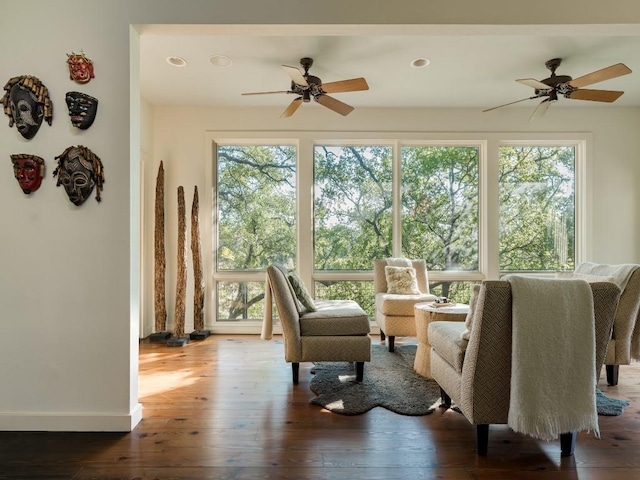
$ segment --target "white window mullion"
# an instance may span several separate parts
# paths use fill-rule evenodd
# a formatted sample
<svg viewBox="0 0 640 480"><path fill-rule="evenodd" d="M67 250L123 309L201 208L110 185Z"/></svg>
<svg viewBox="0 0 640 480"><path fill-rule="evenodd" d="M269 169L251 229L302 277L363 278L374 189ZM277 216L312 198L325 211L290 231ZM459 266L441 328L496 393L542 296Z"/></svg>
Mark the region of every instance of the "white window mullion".
<svg viewBox="0 0 640 480"><path fill-rule="evenodd" d="M311 137L304 136L299 139L297 158L298 158L297 181L297 268L301 278L312 292L314 291L313 284L314 259L313 244L313 212L314 196L313 173L314 166L313 151L314 142Z"/></svg>
<svg viewBox="0 0 640 480"><path fill-rule="evenodd" d="M393 153L392 168L393 172L392 189L392 216L393 220L392 235L392 249L395 257L403 257L402 246L402 170L400 146L399 142L393 143Z"/></svg>
<svg viewBox="0 0 640 480"><path fill-rule="evenodd" d="M489 139L486 144L486 158L481 158L480 183L480 208L481 250L479 269L484 274L486 279L494 280L499 279L500 274L499 267L499 169L498 165L499 151L499 142L495 139Z"/></svg>

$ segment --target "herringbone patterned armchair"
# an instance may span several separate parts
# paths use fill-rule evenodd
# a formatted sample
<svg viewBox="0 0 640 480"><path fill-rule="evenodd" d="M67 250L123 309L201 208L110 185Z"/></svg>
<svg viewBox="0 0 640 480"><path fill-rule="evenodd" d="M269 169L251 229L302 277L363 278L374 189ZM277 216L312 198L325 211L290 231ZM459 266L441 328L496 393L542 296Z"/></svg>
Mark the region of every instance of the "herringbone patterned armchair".
<svg viewBox="0 0 640 480"><path fill-rule="evenodd" d="M593 276L611 275L617 272L623 272L607 279L615 282L621 287L622 291L615 317L612 335L609 340L605 360L607 381L609 385L617 385L618 381L619 365L629 365L633 360L640 360L640 265L628 264L614 265L600 264L585 262L576 267L575 273Z"/></svg>
<svg viewBox="0 0 640 480"><path fill-rule="evenodd" d="M469 341L461 339L465 326L464 322L437 321L429 325L428 333L431 346L431 376L440 385L444 404L455 403L470 422L476 426L477 454L487 455L489 424L507 424L510 404L512 364L512 295L511 284L507 281L484 281L478 294ZM614 316L621 290L615 284L608 282L590 283L593 295L595 324L595 372L599 373L602 366L613 323ZM562 455L572 455L576 436L574 432L561 436Z"/></svg>

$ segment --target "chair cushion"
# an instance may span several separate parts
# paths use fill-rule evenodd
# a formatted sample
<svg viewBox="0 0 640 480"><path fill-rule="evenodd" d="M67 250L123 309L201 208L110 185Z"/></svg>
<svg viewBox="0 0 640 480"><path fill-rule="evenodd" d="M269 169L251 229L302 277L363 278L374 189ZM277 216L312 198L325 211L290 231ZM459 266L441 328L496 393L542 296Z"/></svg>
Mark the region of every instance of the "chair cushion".
<svg viewBox="0 0 640 480"><path fill-rule="evenodd" d="M300 332L302 336L330 336L353 335L367 335L370 331L370 323L367 315L357 302L350 300L317 300L315 304L318 310L314 312L306 312L300 316Z"/></svg>
<svg viewBox="0 0 640 480"><path fill-rule="evenodd" d="M416 295L404 295L384 293L378 293L376 296L376 309L384 315L401 316L414 316L414 306L416 303L434 301L437 297L432 294L425 294L421 293Z"/></svg>
<svg viewBox="0 0 640 480"><path fill-rule="evenodd" d="M385 276L387 284L387 293L396 294L412 295L413 294L420 294L418 287L415 267L385 266Z"/></svg>
<svg viewBox="0 0 640 480"><path fill-rule="evenodd" d="M461 373L463 363L468 341L462 339L462 334L466 327L464 322L437 321L430 324L428 330L428 341L432 348L458 372Z"/></svg>

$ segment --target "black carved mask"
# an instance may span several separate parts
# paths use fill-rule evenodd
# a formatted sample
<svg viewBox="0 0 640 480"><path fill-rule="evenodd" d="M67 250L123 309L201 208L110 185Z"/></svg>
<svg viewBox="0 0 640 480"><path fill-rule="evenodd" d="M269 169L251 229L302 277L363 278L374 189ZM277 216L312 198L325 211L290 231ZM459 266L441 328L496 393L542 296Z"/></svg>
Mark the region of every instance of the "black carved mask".
<svg viewBox="0 0 640 480"><path fill-rule="evenodd" d="M31 139L35 136L41 125L44 115L44 109L42 104L38 102L36 96L27 88L17 83L11 87L9 99L10 101L11 114L18 130L23 137L27 139Z"/></svg>
<svg viewBox="0 0 640 480"><path fill-rule="evenodd" d="M68 107L69 113L73 126L83 130L88 129L93 123L97 114L98 102L96 98L80 92L67 92L65 99Z"/></svg>
<svg viewBox="0 0 640 480"><path fill-rule="evenodd" d="M85 158L84 154L79 148L75 147L70 149L64 156L60 158L58 176L58 183L63 186L70 200L74 205L79 206L88 199L95 185L95 180L93 166L89 160Z"/></svg>

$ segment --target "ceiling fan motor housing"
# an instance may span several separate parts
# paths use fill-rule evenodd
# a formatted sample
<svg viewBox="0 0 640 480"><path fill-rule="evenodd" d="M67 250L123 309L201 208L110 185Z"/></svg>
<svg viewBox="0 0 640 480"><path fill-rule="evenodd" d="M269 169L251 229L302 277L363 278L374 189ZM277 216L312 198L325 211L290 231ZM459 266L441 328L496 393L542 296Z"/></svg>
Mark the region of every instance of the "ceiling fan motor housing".
<svg viewBox="0 0 640 480"><path fill-rule="evenodd" d="M541 80L541 82L549 86L553 91L554 97L557 97L557 92L566 96L577 89L568 84L573 78L567 75L556 75L555 72L562 62L562 58L555 58L545 62L545 66L551 71L551 76L545 79ZM536 94L542 93L540 90L536 90Z"/></svg>
<svg viewBox="0 0 640 480"><path fill-rule="evenodd" d="M572 77L567 75L557 75L553 74L551 77L541 80L541 82L553 88L558 85L572 81Z"/></svg>

